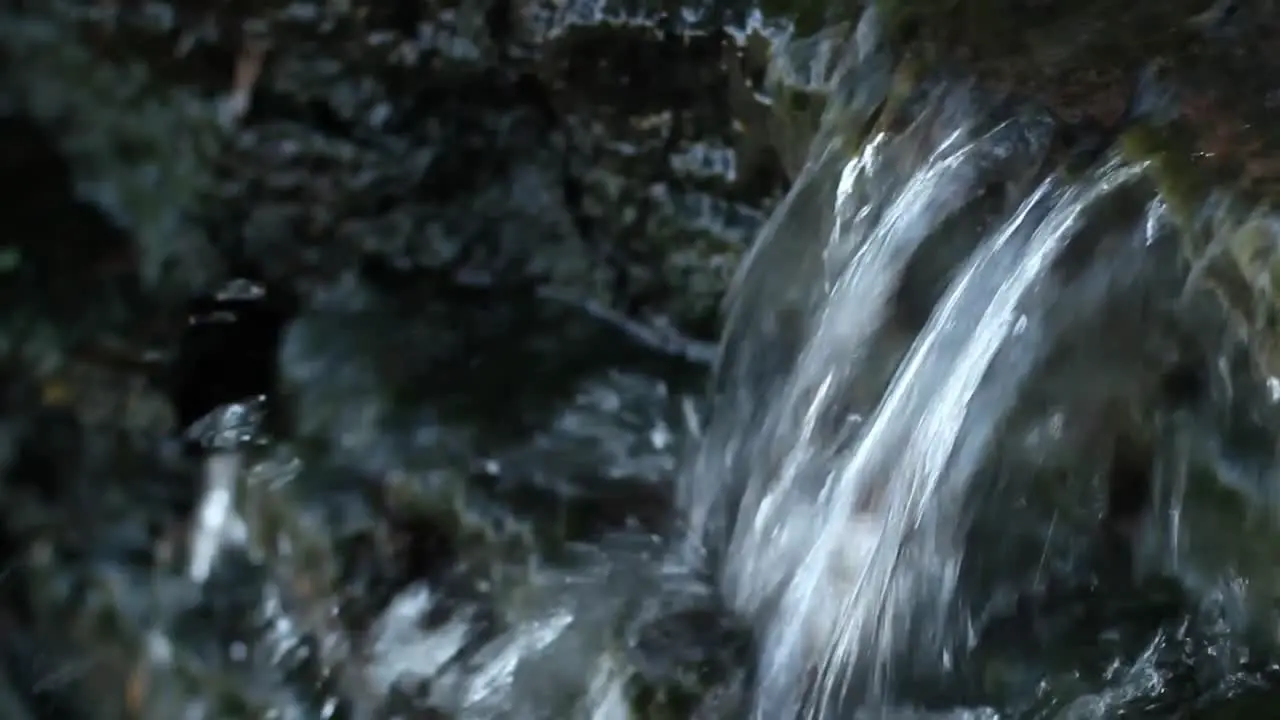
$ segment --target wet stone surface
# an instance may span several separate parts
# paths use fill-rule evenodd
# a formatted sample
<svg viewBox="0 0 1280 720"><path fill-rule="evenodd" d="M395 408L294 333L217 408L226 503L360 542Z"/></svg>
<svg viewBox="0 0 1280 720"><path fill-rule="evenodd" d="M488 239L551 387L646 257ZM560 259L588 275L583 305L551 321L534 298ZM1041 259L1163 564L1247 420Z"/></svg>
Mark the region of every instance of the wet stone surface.
<svg viewBox="0 0 1280 720"><path fill-rule="evenodd" d="M710 337L724 280L783 180L769 159L739 162L721 62L724 38L711 21L673 33L654 28L657 8L632 8L636 23L597 37L571 7L261 5L65 4L17 9L4 34L4 209L14 231L4 239L6 295L17 312L5 319L4 547L5 709L11 717L368 717L380 708L429 718L478 703L487 666L500 674L506 647L559 616L563 582L576 578L631 603L630 582L652 571L650 534L666 527L683 410L662 379L698 373L635 342L707 358L684 334ZM281 442L246 451L251 472L240 492L241 518L203 592L184 577L201 487L199 462L181 457L173 440L181 425L168 398L186 294L246 269L281 290L293 308L282 346ZM612 703L689 709L699 702L695 684L729 677L715 636L696 640L678 660L621 651L645 627L607 628L584 612L572 651ZM619 534L636 547L635 573L620 576L588 548ZM712 604L701 581L690 578L693 608ZM611 81L622 67L641 86L621 93Z"/></svg>
<svg viewBox="0 0 1280 720"><path fill-rule="evenodd" d="M887 0L883 5L889 27L900 45L927 65L975 77L991 90L1034 98L1067 124L1068 141L1105 148L1114 134L1134 125L1160 127L1166 131L1165 145L1196 168L1191 172L1258 197L1274 199L1276 188L1276 159L1280 141L1268 121L1277 98L1274 69L1280 61L1274 51L1278 17L1274 3L1207 2L1200 0L1152 4L1004 0L949 2Z"/></svg>
<svg viewBox="0 0 1280 720"><path fill-rule="evenodd" d="M730 97L737 43L727 32L744 13L713 7L673 22L663 8L505 2L403 3L373 6L294 3L256 6L143 3L63 3L18 13L9 48L12 57L40 57L9 98L20 114L36 113L83 176L92 166L115 195L86 197L133 235L148 269L172 258L210 270L194 253L208 243L226 263L249 263L304 295L364 258L378 258L399 268L433 268L470 283L535 285L570 302L592 302L642 320L712 336L719 294L733 265L783 184L780 168L758 144L745 154ZM93 59L100 97L86 103L81 78ZM155 104L155 112L138 116L139 97ZM159 137L174 147L138 147ZM92 126L103 114L121 127ZM194 270L183 281L204 281Z"/></svg>
<svg viewBox="0 0 1280 720"><path fill-rule="evenodd" d="M505 707L505 691L530 701L537 664L515 676L515 691L484 685L514 646L537 641L539 627L580 605L556 652L577 648L585 678L599 653L617 668L619 703L690 708L701 703L701 683L722 686L741 661L741 635L718 616L704 583L692 574L651 577L664 550L653 536L670 522L669 482L681 447L682 424L698 372L628 342L622 333L571 312L493 298L425 298L421 294L358 307L396 323L395 340L360 339L331 317L351 307L306 313L288 327L282 358L286 412L299 419L295 440L245 450L249 469L238 500L240 522L202 589L186 578L199 469L166 446L166 399L156 389L66 368L37 389L14 384L5 422L4 614L12 684L36 713L65 712L74 717L162 718L203 711L218 717L393 717L397 703L440 714L484 700ZM682 601L703 619L699 635L654 644ZM544 381L481 404L476 399L497 370ZM615 346L618 355L561 368L563 343ZM397 301L427 310L411 320L396 315ZM650 596L634 591L646 582L677 584ZM637 603L632 612L616 612L614 603ZM376 368L415 369L399 376ZM431 351L407 357L415 345Z"/></svg>

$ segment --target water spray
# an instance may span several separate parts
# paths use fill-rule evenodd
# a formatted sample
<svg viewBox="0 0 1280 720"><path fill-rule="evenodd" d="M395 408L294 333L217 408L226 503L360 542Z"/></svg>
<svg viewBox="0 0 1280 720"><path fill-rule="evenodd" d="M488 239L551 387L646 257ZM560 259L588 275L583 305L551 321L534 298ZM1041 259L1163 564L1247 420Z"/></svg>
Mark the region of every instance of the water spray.
<svg viewBox="0 0 1280 720"><path fill-rule="evenodd" d="M203 487L191 527L188 567L188 576L199 584L207 580L223 547L242 540L245 531L235 512L235 498L249 448L265 443L270 403L274 391L276 360L283 318L270 302L263 284L241 278L228 282L209 295L198 297L188 304L186 322L178 353L173 399L186 452L201 459Z"/></svg>

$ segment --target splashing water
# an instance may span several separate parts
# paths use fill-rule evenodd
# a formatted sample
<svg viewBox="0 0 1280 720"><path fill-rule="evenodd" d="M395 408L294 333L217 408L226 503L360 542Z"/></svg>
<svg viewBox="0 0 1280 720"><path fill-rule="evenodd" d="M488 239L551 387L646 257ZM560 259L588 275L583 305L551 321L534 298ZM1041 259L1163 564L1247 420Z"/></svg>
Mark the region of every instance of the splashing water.
<svg viewBox="0 0 1280 720"><path fill-rule="evenodd" d="M1153 193L1141 186L1143 166L1110 157L1088 172L1035 178L1049 148L1046 124L1030 113L996 124L986 122L967 89L935 90L906 130L872 134L852 158L839 138L819 133L807 169L765 231L739 275L719 366L715 418L681 491L696 537L708 545L730 607L754 621L762 644L754 717L829 718L890 703L913 673L940 676L974 643L970 598L959 591L976 518L975 499L986 493L998 430L1005 432L1052 352L1090 324L1088 318L1064 318L1063 305L1077 315L1103 311L1110 274L1151 243L1163 209ZM902 297L921 292L921 264L943 262L958 257L943 273L927 316L913 318ZM1103 242L1090 222L1104 215L1118 242ZM1106 394L1106 388L1073 389L1073 395ZM1082 270L1070 256L1088 254ZM1089 360L1107 363L1102 349Z"/></svg>
<svg viewBox="0 0 1280 720"><path fill-rule="evenodd" d="M1112 456L1134 452L1155 491L1154 512L1127 523L1125 542L1152 573L1173 575L1231 606L1248 586L1264 602L1279 593L1242 565L1195 557L1214 528L1188 499L1205 463L1233 469L1241 487L1264 485L1271 465L1244 462L1219 416L1158 406L1156 384L1185 354L1174 339L1188 308L1173 302L1185 278L1168 208L1147 180L1147 167L1116 152L1070 172L1053 142L1053 123L1032 109L1001 107L962 84L923 88L915 98L898 98L870 14L851 34L840 28L790 47L774 74L828 85L831 101L789 193L758 237L734 285L706 428L690 400L668 396L666 386L620 373L589 379L544 427L517 441L480 442L476 429L445 427L435 408L396 415L380 402L382 375L368 358L338 358L309 344L327 321L356 329L379 308L372 297L313 311L289 332L282 364L299 397L300 435L327 448L324 459L282 442L267 459L219 461L189 553L187 573L205 583L225 540L268 570L252 612L268 629L245 654L262 706L289 707L279 717L341 717L335 697L345 698L349 717L446 717L470 720L694 718L1100 718L1162 693L1193 643L1227 637L1217 615L1200 632L1189 617L1158 627L1123 653L1114 642L1097 684L1036 678L1031 693L947 694L949 678L979 659L983 638L1018 616L1017 602L1063 576L1079 578L1124 464ZM312 507L324 461L376 478L379 492L428 509L465 548L453 567L399 588L366 629L343 627L327 509ZM546 501L560 517L578 500L592 513L613 505L661 504L662 523L636 520L551 546L531 505ZM1234 677L1247 653L1223 643L1198 650L1217 670L1195 665L1199 677ZM283 670L306 660L329 696L305 708ZM697 447L684 467L676 463L670 406L679 405ZM675 475L680 527L673 531L665 485ZM1248 416L1258 409L1242 400L1221 415ZM1161 419L1147 436L1137 429L1153 414ZM155 716L174 717L181 707L171 702Z"/></svg>

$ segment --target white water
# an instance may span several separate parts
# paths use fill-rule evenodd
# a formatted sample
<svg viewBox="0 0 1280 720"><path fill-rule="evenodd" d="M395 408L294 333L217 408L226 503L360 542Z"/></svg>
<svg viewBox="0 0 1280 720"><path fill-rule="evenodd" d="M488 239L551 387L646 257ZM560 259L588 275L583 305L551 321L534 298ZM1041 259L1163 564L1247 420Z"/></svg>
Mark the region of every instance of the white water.
<svg viewBox="0 0 1280 720"><path fill-rule="evenodd" d="M330 642L325 664L357 666L343 681L372 707L397 694L425 696L422 707L466 720L638 720L647 713L635 687L679 685L682 654L701 662L724 638L694 635L735 615L754 630L755 653L722 678L696 678L691 717L724 719L981 718L997 716L986 708L923 711L909 689L914 680L941 683L963 661L992 605L1039 582L1063 535L1076 547L1081 527L1099 518L1089 501L1098 487L1034 490L1040 469L1068 467L1076 481L1107 465L1099 438L1112 443L1108 402L1142 374L1141 338L1093 336L1099 328L1140 329L1146 316L1125 312L1116 298L1144 282L1132 268L1163 231L1165 206L1140 184L1142 168L1108 156L1081 173L1053 172L1046 122L1030 112L991 117L967 87L947 87L911 110L912 123L893 132L874 132L852 153L847 129L868 123L888 86L870 21L835 51L800 50L824 72L780 73L827 80L838 97L791 190L755 243L736 283L718 364L711 419L705 428L687 403L685 416L698 445L690 463L678 470L667 390L621 374L591 381L528 443L495 451L483 464L554 475L579 468L606 484L614 477L640 477L658 487L676 474L684 528L667 538L628 530L573 547L550 562L538 556L487 558L469 595L424 581L401 591L364 638ZM1155 663L1188 641L1163 629L1136 659L1114 661L1104 691L1066 688L1059 709L1036 717L1104 717L1133 697L1157 694L1165 677ZM1186 485L1185 426L1170 426L1156 470L1167 509L1139 534L1154 562L1181 568L1190 537L1181 516ZM394 440L386 427L343 402L336 423L344 460L378 474ZM328 604L306 615L265 601L285 647L287 630L339 638ZM432 465L402 479L436 501L467 503L466 480ZM276 559L278 585L312 587L315 564ZM213 561L200 540L220 537L225 521L198 526L192 565L200 579ZM249 495L292 506L277 483L249 483ZM1234 567L1225 566L1204 584L1236 582ZM442 464L443 434L435 430L428 455ZM1054 361L1102 370L1054 374ZM652 632L671 618L690 618L664 634ZM459 514L480 517L491 510L479 502ZM332 386L310 378L308 393Z"/></svg>
<svg viewBox="0 0 1280 720"><path fill-rule="evenodd" d="M1044 317L1052 301L1074 303L1050 273L1057 259L1080 232L1090 214L1141 175L1141 168L1111 160L1070 181L1055 174L1029 184L1044 152L1043 126L1030 117L986 125L964 89L937 93L905 132L872 136L855 156L840 160L841 144L820 132L808 168L760 238L738 277L720 363L714 421L681 490L695 538L706 543L728 605L754 622L761 645L754 718L831 718L885 705L905 674L944 674L970 640L966 599L957 593L981 466L991 449L993 433L1012 411L1031 370L1054 339ZM946 282L945 291L918 333L898 316L894 299L917 252L938 253L938 242L972 250ZM975 206L992 186L1014 199L990 223ZM1147 212L1140 209L1131 216L1136 236Z"/></svg>

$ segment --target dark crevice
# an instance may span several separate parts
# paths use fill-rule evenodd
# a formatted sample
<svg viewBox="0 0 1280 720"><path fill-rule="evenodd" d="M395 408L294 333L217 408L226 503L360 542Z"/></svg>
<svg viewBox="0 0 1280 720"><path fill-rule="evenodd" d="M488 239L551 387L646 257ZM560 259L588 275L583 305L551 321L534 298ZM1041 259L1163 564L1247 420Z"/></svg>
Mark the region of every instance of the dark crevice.
<svg viewBox="0 0 1280 720"><path fill-rule="evenodd" d="M485 14L485 21L491 40L501 48L507 49L515 29L515 10L511 0L492 0Z"/></svg>

